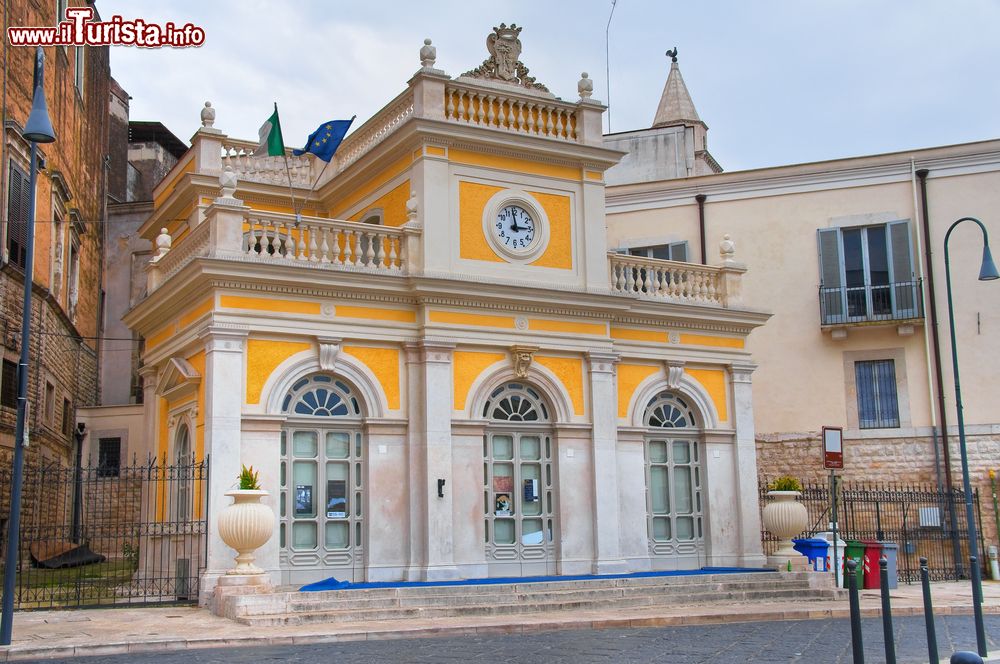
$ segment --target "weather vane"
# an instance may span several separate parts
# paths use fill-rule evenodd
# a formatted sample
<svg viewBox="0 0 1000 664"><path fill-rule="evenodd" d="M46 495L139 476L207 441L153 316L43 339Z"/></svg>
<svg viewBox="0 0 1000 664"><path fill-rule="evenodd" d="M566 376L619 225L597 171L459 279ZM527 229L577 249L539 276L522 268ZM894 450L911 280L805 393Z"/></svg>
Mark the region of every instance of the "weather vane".
<svg viewBox="0 0 1000 664"><path fill-rule="evenodd" d="M678 61L677 58L678 50L676 46L671 50L667 50L665 54L666 56L671 57L673 63L676 63Z"/></svg>

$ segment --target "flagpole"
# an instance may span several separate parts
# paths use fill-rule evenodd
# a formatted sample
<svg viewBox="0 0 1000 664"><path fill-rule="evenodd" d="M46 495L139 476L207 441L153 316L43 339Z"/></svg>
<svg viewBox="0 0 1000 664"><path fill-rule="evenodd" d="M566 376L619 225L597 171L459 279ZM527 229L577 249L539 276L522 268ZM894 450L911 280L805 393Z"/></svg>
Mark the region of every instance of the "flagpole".
<svg viewBox="0 0 1000 664"><path fill-rule="evenodd" d="M296 207L295 199L293 189L291 178L287 152L286 151L283 155L286 172L288 180L288 184L293 210L296 217L296 226L301 222L301 213Z"/></svg>

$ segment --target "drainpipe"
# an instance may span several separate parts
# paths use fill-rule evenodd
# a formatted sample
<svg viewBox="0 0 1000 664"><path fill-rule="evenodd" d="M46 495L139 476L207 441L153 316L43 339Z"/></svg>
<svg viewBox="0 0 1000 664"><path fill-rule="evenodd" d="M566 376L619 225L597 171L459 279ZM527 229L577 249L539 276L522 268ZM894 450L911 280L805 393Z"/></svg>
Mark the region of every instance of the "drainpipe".
<svg viewBox="0 0 1000 664"><path fill-rule="evenodd" d="M706 194L698 194L694 197L698 205L699 224L700 236L701 264L707 265L706 234L705 213L704 204L707 198Z"/></svg>
<svg viewBox="0 0 1000 664"><path fill-rule="evenodd" d="M915 172L919 180L922 222L930 319L930 329L934 359L934 371L937 388L937 401L940 418L940 437L945 468L945 485L949 497L947 501L951 527L952 543L956 572L961 578L963 566L960 550L954 501L951 498L953 491L950 450L948 439L947 419L942 371L938 316L936 304L928 207L927 184L928 169L920 169Z"/></svg>

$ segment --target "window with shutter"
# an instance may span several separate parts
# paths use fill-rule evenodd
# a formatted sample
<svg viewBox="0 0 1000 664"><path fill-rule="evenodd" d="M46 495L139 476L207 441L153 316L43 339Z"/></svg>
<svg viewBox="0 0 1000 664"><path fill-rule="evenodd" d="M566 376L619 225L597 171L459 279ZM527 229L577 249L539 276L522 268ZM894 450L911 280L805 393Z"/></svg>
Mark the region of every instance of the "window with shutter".
<svg viewBox="0 0 1000 664"><path fill-rule="evenodd" d="M856 384L858 407L859 427L863 429L872 428L896 428L900 427L897 389L894 363L893 359L855 362Z"/></svg>
<svg viewBox="0 0 1000 664"><path fill-rule="evenodd" d="M27 219L30 202L30 184L28 176L12 162L9 169L10 175L9 180L7 226L6 231L7 259L10 264L24 270L26 265L27 251Z"/></svg>
<svg viewBox="0 0 1000 664"><path fill-rule="evenodd" d="M914 276L909 220L862 227L824 229L818 230L818 242L820 273L820 303L822 324L829 325L885 320L890 321L918 318L922 315L920 281Z"/></svg>

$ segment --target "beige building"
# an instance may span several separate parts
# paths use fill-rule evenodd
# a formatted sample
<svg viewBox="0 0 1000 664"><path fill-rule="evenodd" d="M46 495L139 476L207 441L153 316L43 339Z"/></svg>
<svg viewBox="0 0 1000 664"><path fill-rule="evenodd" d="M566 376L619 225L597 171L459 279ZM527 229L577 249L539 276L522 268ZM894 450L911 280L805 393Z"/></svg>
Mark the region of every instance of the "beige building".
<svg viewBox="0 0 1000 664"><path fill-rule="evenodd" d="M736 257L749 268L743 282L745 299L774 313L772 320L749 336L748 347L759 367L754 375L755 421L760 476L788 474L815 481L825 477L819 434L822 425L844 427L846 478L961 485L945 281L943 237L951 224L964 216L978 217L996 237L1000 237L1000 141L994 141L728 173L708 173L702 168L654 168L624 164L608 171L607 211L609 249L632 254L723 264L715 249L726 238L735 245ZM1000 330L1000 284L977 281L983 246L982 234L971 221L958 226L950 241L956 327L973 484L989 492L988 470L1000 464L1000 417L996 376L1000 368L995 346ZM694 164L705 145L703 126L682 83L666 89L653 129L627 133L633 143L669 130L692 138L677 149L677 165ZM995 538L991 507L984 499L984 529ZM690 109L667 118L661 113L665 107ZM620 133L606 138L607 145L619 145ZM947 425L948 445L939 436Z"/></svg>

